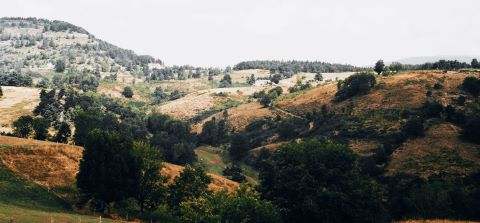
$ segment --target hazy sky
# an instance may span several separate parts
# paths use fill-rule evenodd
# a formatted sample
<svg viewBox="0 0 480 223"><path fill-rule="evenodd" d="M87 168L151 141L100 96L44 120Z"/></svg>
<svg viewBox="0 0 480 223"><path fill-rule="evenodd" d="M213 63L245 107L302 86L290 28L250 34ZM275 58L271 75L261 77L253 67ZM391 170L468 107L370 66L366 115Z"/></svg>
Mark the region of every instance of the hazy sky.
<svg viewBox="0 0 480 223"><path fill-rule="evenodd" d="M148 54L163 60L167 64L188 64L202 66L219 66L232 65L239 61L259 59L310 60L368 65L380 58L389 61L406 57L445 55L480 55L480 0L333 0L329 1L313 0L145 0L122 0L2 0L0 4L0 16L38 17L66 21L82 27L97 37L124 48L131 49L140 54Z"/></svg>

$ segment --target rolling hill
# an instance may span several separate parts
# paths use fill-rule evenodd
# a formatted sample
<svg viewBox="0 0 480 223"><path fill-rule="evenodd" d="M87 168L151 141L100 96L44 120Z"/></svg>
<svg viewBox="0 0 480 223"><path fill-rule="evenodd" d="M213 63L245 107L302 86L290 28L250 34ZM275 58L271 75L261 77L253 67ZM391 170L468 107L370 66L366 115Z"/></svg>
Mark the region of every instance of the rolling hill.
<svg viewBox="0 0 480 223"><path fill-rule="evenodd" d="M75 184L75 179L84 148L71 145L35 140L4 136L0 136L0 221L6 221L12 219L16 222L50 222L51 218L58 222L66 222L77 221L80 217L85 223L97 219L89 215L81 215L81 213L90 213L72 207L79 197ZM214 191L232 191L238 188L240 184L214 174L209 174L212 178L212 182L208 188ZM183 170L182 166L166 163L161 172L172 180ZM111 222L108 218L105 222Z"/></svg>

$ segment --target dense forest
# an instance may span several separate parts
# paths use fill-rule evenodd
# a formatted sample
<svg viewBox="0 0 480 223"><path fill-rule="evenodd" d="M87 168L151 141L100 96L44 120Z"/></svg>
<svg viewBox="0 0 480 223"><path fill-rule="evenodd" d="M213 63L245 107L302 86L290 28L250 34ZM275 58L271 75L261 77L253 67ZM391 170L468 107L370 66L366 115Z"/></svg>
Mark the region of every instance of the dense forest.
<svg viewBox="0 0 480 223"><path fill-rule="evenodd" d="M341 64L336 64L323 62L313 61L292 61L258 60L254 61L247 61L241 62L237 64L233 67L234 70L257 69L262 69L269 70L273 73L281 73L294 72L292 73L305 72L318 73L339 72L356 71L360 69L351 65Z"/></svg>

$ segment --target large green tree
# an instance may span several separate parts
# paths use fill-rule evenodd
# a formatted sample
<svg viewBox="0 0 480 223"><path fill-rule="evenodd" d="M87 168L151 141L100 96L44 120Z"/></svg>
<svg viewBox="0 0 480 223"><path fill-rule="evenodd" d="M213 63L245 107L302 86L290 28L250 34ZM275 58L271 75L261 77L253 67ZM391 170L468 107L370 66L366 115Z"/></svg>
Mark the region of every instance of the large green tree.
<svg viewBox="0 0 480 223"><path fill-rule="evenodd" d="M83 198L86 199L93 198L104 202L107 204L114 201L119 201L126 198L135 196L138 192L138 188L141 177L141 161L134 153L132 147L132 141L126 136L117 132L111 132L98 129L93 129L87 136L85 143L85 149L83 153L83 157L80 163L80 168L77 177L77 185ZM104 204L102 209L105 209Z"/></svg>
<svg viewBox="0 0 480 223"><path fill-rule="evenodd" d="M328 142L321 142L312 140L296 144L287 144L274 153L270 160L261 168L259 189L263 197L277 205L283 210L283 215L287 222L383 222L382 194L378 186L368 176L360 174L360 169L357 164L357 159L352 150L345 146Z"/></svg>
<svg viewBox="0 0 480 223"><path fill-rule="evenodd" d="M148 144L144 142L133 142L133 150L136 156L141 160L140 179L138 187L138 191L135 196L136 200L137 200L140 207L140 212L142 212L146 209L150 211L154 210L163 202L165 202L167 189L166 185L168 178L164 176L160 173L162 166L160 149L152 147Z"/></svg>
<svg viewBox="0 0 480 223"><path fill-rule="evenodd" d="M187 201L199 198L205 194L209 193L208 186L212 180L211 177L206 174L204 170L201 166L186 166L179 176L175 178L173 182L169 187L169 194L168 203L170 207L177 210L181 203Z"/></svg>
<svg viewBox="0 0 480 223"><path fill-rule="evenodd" d="M33 118L32 126L35 133L34 138L39 140L43 140L47 139L48 135L48 129L50 126L50 122L44 118L43 117Z"/></svg>

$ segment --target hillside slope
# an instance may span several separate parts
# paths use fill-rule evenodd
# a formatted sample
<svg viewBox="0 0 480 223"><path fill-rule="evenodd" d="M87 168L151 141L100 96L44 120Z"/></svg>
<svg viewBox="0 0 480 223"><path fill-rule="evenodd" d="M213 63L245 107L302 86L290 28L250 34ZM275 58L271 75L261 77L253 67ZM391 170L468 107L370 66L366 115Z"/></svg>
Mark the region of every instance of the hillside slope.
<svg viewBox="0 0 480 223"><path fill-rule="evenodd" d="M82 28L63 21L51 21L43 19L29 18L5 18L0 18L0 53L2 56L0 59L0 72L11 72L15 70L24 73L29 72L28 74L36 79L42 76L51 76L55 68L56 61L60 60L64 61L66 70L91 73L104 77L109 75L116 74L119 82L131 82L136 74L141 73L144 66L152 68L158 68L163 67L163 62L150 56L139 56L132 51L120 48L102 40L96 38L91 34Z"/></svg>
<svg viewBox="0 0 480 223"><path fill-rule="evenodd" d="M96 217L78 215L70 208L78 197L75 181L82 155L83 147L14 137L0 136L0 223L14 218L16 222L50 222L51 217L57 222L71 222L76 221L80 218L86 222L93 221ZM209 188L214 191L224 190L231 191L238 189L239 184L216 174L208 174L213 178ZM171 181L182 172L183 167L165 162L162 174L169 176ZM105 222L111 222L108 218Z"/></svg>
<svg viewBox="0 0 480 223"><path fill-rule="evenodd" d="M79 165L83 151L82 147L70 145L29 139L25 139L13 137L0 136L0 159L3 165L13 172L34 182L47 188L66 187L74 187L75 177L78 172ZM214 181L208 186L215 191L225 189L231 191L238 187L238 183L232 181L217 175L209 174ZM184 167L168 163L164 163L164 167L162 173L172 178L177 177Z"/></svg>

